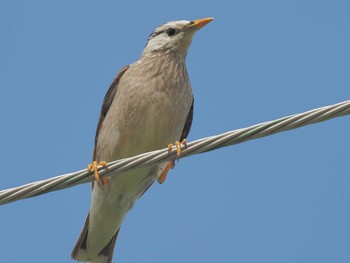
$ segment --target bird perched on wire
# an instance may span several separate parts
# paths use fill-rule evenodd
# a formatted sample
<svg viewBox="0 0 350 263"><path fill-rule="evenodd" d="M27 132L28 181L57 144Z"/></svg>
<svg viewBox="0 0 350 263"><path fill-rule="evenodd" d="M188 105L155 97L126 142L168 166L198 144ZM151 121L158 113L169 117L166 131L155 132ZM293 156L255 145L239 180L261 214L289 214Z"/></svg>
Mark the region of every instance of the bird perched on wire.
<svg viewBox="0 0 350 263"><path fill-rule="evenodd" d="M179 155L181 154L181 144L184 144L192 123L194 101L185 63L187 53L194 33L214 19L210 18L188 21L184 20L168 22L156 28L149 37L140 59L134 63L125 67L119 72L105 95L96 132L92 164L88 166L88 170L94 170L96 179L92 184L92 196L90 210L82 230L71 255L77 261L88 261L98 263L111 263L117 237L122 223L127 213L152 184L156 180L161 183L165 180L168 171L173 165L173 161L149 167L136 169L116 176L100 178L97 171L98 164L103 165L110 161L133 156L141 153L163 148L174 141ZM167 147L172 148L172 143Z"/></svg>

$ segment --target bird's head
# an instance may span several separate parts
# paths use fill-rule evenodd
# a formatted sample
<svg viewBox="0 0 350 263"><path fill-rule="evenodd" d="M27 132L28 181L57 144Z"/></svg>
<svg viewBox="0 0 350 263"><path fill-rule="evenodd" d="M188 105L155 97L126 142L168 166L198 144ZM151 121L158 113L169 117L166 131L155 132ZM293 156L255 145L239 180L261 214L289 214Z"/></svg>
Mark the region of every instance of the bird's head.
<svg viewBox="0 0 350 263"><path fill-rule="evenodd" d="M172 21L164 24L158 27L153 31L149 37L142 55L149 54L153 52L179 52L185 57L192 40L193 35L200 29L207 24L213 20L213 18L205 18L203 19L194 20L190 21L184 20L176 21Z"/></svg>

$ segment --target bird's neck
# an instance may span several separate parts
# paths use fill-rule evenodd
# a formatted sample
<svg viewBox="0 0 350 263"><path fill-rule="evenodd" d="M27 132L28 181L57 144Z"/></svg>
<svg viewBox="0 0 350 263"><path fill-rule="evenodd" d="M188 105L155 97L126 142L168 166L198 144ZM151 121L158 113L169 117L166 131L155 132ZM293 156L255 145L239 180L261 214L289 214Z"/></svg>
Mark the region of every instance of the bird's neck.
<svg viewBox="0 0 350 263"><path fill-rule="evenodd" d="M187 52L183 54L182 52L176 52L172 50L162 50L160 51L156 50L152 50L154 51L143 52L140 60L144 60L155 59L158 61L162 61L167 62L165 61L180 62L185 62Z"/></svg>
<svg viewBox="0 0 350 263"><path fill-rule="evenodd" d="M141 64L144 71L150 71L152 76L162 76L166 78L170 78L172 79L176 76L181 76L185 79L188 79L186 66L185 61L185 57L178 53L172 52L147 52L141 56L139 63Z"/></svg>

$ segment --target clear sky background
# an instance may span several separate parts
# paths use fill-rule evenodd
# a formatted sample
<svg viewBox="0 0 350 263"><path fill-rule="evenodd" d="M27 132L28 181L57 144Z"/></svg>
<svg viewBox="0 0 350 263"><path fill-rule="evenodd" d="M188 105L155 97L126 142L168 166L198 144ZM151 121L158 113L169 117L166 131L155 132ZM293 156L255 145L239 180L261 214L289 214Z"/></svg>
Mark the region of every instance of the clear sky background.
<svg viewBox="0 0 350 263"><path fill-rule="evenodd" d="M0 146L1 171L0 190L82 169L90 162L96 126L103 96L120 67L138 60L148 36L157 25L173 20L215 17L214 21L198 32L193 41L186 61L195 97L195 115L189 141L350 99L350 2L325 0L217 1L90 1L0 1ZM127 216L119 236L113 262L238 262L243 263L350 262L350 138L350 116L321 123L181 160L164 185L154 185ZM5 205L0 207L0 262L71 262L70 253L83 224L90 205L90 185L84 185Z"/></svg>

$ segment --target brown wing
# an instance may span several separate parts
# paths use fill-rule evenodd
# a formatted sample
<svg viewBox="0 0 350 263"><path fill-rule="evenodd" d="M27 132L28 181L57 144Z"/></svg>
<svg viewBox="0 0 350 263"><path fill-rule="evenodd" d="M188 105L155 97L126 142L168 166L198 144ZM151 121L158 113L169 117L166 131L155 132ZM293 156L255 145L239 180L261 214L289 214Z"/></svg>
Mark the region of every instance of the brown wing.
<svg viewBox="0 0 350 263"><path fill-rule="evenodd" d="M184 139L186 139L190 131L192 123L193 118L194 104L194 98L192 101L191 107L186 120L182 133L180 138L180 142Z"/></svg>
<svg viewBox="0 0 350 263"><path fill-rule="evenodd" d="M95 161L96 159L96 149L98 138L99 132L103 122L108 112L113 101L115 95L117 91L120 80L123 75L129 67L129 65L127 65L122 68L113 81L110 86L104 98L98 123L96 131L95 138L93 156L93 161ZM99 161L101 161L102 160L97 160Z"/></svg>

